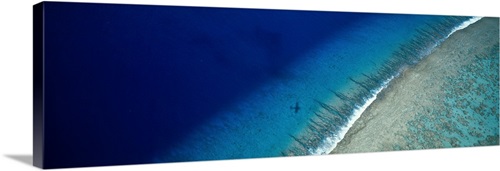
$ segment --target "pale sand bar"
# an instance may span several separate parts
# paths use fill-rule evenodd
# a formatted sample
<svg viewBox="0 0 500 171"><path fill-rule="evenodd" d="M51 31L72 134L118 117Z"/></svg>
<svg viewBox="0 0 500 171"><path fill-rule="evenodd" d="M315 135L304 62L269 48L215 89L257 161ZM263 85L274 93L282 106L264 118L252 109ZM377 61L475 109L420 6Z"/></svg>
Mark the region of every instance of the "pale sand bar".
<svg viewBox="0 0 500 171"><path fill-rule="evenodd" d="M380 93L378 97L349 130L344 138L331 153L375 152L380 151L470 146L498 144L498 93L498 70L498 56L499 24L497 18L484 18L462 30L457 31L434 50L431 54L416 65L407 69L398 77L393 80L387 88ZM468 75L464 72L475 70L477 75ZM496 102L496 104L488 104L486 100ZM447 96L456 100L446 100ZM474 83L478 80L484 80L480 83ZM488 71L494 71L490 75ZM488 94L489 90L494 92Z"/></svg>

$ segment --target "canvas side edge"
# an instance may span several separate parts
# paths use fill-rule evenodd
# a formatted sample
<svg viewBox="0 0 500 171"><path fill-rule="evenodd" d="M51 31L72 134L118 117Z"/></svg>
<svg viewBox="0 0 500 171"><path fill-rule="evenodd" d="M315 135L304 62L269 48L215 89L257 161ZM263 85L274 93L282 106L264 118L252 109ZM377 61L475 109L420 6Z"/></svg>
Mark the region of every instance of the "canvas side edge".
<svg viewBox="0 0 500 171"><path fill-rule="evenodd" d="M33 5L33 165L40 168L44 168L44 91L44 34L44 2Z"/></svg>

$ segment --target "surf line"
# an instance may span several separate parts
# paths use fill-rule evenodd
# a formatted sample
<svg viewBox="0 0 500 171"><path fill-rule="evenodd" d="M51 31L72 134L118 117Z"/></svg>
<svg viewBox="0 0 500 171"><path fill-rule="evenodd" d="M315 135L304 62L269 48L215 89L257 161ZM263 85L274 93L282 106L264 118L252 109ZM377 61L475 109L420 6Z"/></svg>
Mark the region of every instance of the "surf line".
<svg viewBox="0 0 500 171"><path fill-rule="evenodd" d="M467 27L472 24L473 24L483 18L484 17L472 17L472 18L453 28L451 32L443 39L443 41L453 34L454 33L459 30L465 29Z"/></svg>
<svg viewBox="0 0 500 171"><path fill-rule="evenodd" d="M321 145L318 148L314 149L308 149L308 152L313 155L329 154L337 145L344 137L345 135L352 126L354 123L362 114L375 100L380 92L387 87L389 82L396 77L394 76L390 76L392 77L383 82L383 84L378 88L372 91L371 97L370 97L364 101L366 102L361 106L356 106L355 110L354 108L353 110L353 114L349 119L347 125L341 128L337 134L337 135L327 137L326 139L322 141Z"/></svg>
<svg viewBox="0 0 500 171"><path fill-rule="evenodd" d="M370 98L368 98L362 106L357 106L353 110L353 114L350 118L347 124L338 131L337 135L329 136L323 140L321 144L317 148L313 149L308 149L308 152L313 155L329 154L345 136L356 120L360 118L362 114L376 99L378 94L384 89L388 86L388 85L394 78L399 76L399 73L396 73L396 75L391 77L385 81L383 83L380 87L374 90ZM433 46L430 49L429 53L424 54L424 56L429 55L431 51L441 43L451 36L455 32L466 28L472 24L473 24L483 18L481 17L473 17L463 22L459 25L453 28L447 36L442 39Z"/></svg>

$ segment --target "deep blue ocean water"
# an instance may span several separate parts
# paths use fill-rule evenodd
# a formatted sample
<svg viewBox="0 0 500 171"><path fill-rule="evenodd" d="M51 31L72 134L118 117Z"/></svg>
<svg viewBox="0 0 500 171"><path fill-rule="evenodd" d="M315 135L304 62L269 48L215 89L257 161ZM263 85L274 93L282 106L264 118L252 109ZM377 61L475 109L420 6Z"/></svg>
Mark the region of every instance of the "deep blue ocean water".
<svg viewBox="0 0 500 171"><path fill-rule="evenodd" d="M381 87L383 82L395 75L401 67L414 63L447 35L456 26L469 18L461 17L297 11L122 5L59 3L45 3L45 45L45 157L46 167L64 167L180 161L226 159L328 153L324 139L335 137L351 117L353 109L357 108L373 95L373 91ZM338 118L323 111L330 105L341 112ZM406 59L397 54L416 57ZM349 97L340 98L334 92Z"/></svg>

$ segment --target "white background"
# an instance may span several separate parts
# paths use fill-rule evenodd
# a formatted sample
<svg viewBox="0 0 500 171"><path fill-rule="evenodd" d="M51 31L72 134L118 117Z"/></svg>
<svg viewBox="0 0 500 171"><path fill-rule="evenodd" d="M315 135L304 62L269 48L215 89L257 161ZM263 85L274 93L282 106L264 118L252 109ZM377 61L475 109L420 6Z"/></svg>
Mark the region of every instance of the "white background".
<svg viewBox="0 0 500 171"><path fill-rule="evenodd" d="M32 5L39 2L31 0L1 0L0 5L0 54L0 170L35 170L36 168L26 164L32 154ZM363 154L352 154L321 156L298 157L223 161L158 164L104 167L82 168L71 170L234 170L342 170L408 170L438 170L475 170L492 169L497 170L500 157L500 146L481 147L401 152L390 152ZM467 2L454 0L292 0L244 0L203 0L174 0L143 0L97 0L91 1L81 0L85 2L99 2L145 4L178 5L264 8L283 9L294 9L340 11L375 12L432 14L494 16L499 17L500 10L494 1L482 0L471 0Z"/></svg>

